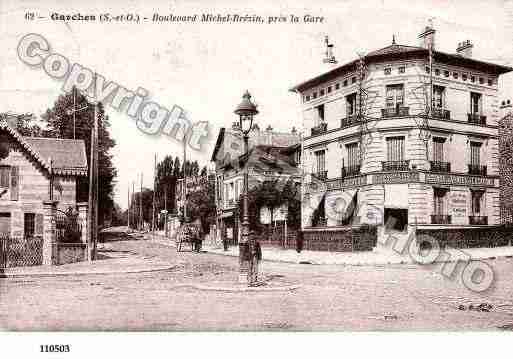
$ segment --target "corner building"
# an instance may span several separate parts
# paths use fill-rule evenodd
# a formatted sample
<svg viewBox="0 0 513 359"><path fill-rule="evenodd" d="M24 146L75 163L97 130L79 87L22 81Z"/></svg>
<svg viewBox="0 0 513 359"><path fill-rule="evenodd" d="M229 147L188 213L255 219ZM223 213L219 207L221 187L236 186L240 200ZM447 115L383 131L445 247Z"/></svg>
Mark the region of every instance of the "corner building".
<svg viewBox="0 0 513 359"><path fill-rule="evenodd" d="M305 135L302 147L303 172L308 174L303 182L302 226L305 232L323 231L336 235L338 229L365 224L378 225L378 236L390 230L407 235L413 230L446 230L464 233L459 242L469 241L473 230L481 231L500 224L498 127L499 113L498 80L500 75L510 72L513 68L472 59L473 44L468 40L458 44L454 54L437 51L435 39L436 30L427 26L419 36L419 46L392 44L295 86L292 90L300 95ZM465 248L465 242L456 244Z"/></svg>

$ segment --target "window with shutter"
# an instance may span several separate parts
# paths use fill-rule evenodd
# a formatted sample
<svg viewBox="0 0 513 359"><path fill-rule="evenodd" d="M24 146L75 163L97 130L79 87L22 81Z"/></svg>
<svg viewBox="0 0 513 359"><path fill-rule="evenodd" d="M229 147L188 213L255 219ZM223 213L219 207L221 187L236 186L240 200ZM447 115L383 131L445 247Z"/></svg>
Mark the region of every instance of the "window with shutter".
<svg viewBox="0 0 513 359"><path fill-rule="evenodd" d="M10 194L11 200L16 201L18 200L19 194L19 171L18 167L11 167L10 176L11 181L10 186Z"/></svg>
<svg viewBox="0 0 513 359"><path fill-rule="evenodd" d="M404 137L400 136L402 137L391 137L387 138L387 157L388 161L394 161L392 162L400 161L404 161Z"/></svg>
<svg viewBox="0 0 513 359"><path fill-rule="evenodd" d="M11 168L8 166L0 166L0 187L3 188L9 188L10 186L10 172Z"/></svg>
<svg viewBox="0 0 513 359"><path fill-rule="evenodd" d="M471 142L470 145L470 164L473 166L479 166L480 164L480 157L481 143L477 142Z"/></svg>
<svg viewBox="0 0 513 359"><path fill-rule="evenodd" d="M444 148L445 138L435 137L433 139L433 161L440 162L444 162Z"/></svg>
<svg viewBox="0 0 513 359"><path fill-rule="evenodd" d="M44 217L43 214L39 213L35 215L35 235L38 236L42 236L43 234L44 226L43 221Z"/></svg>

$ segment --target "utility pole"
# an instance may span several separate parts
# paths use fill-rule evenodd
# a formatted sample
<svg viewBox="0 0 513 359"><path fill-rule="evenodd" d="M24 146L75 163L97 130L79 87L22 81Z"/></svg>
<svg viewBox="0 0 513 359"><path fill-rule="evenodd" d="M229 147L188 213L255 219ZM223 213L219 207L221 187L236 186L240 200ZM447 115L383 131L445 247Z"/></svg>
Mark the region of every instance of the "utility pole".
<svg viewBox="0 0 513 359"><path fill-rule="evenodd" d="M128 187L127 194L128 192L127 199L127 222L128 230L130 227L130 183L128 183Z"/></svg>
<svg viewBox="0 0 513 359"><path fill-rule="evenodd" d="M153 194L152 213L152 231L154 234L155 230L155 210L156 205L155 201L156 197L156 177L157 155L155 152L154 159L154 163L153 190Z"/></svg>
<svg viewBox="0 0 513 359"><path fill-rule="evenodd" d="M144 229L143 212L142 206L143 202L142 200L143 184L143 174L141 171L140 186L140 192L139 205L140 203L139 210L139 228L140 230Z"/></svg>
<svg viewBox="0 0 513 359"><path fill-rule="evenodd" d="M187 215L187 201L186 197L187 191L186 184L187 186L186 162L186 137L184 134L183 143L183 169L184 167L183 173L183 191L182 189L183 195L183 216L184 222Z"/></svg>
<svg viewBox="0 0 513 359"><path fill-rule="evenodd" d="M97 188L96 181L96 154L97 120L97 106L95 103L94 106L93 128L91 130L91 141L89 186L88 209L89 207L89 219L88 252L88 261L95 260L95 245L97 224L96 211L96 193Z"/></svg>
<svg viewBox="0 0 513 359"><path fill-rule="evenodd" d="M165 184L164 191L164 197L165 215L164 228L165 232L165 236L167 237L168 231L168 226L167 222L168 220L167 203L167 184Z"/></svg>
<svg viewBox="0 0 513 359"><path fill-rule="evenodd" d="M130 209L132 209L132 203L134 202L135 198L135 183L136 182L132 181L132 198L130 204ZM136 222L135 214L133 210L131 210L133 217L133 224L131 225L135 226Z"/></svg>

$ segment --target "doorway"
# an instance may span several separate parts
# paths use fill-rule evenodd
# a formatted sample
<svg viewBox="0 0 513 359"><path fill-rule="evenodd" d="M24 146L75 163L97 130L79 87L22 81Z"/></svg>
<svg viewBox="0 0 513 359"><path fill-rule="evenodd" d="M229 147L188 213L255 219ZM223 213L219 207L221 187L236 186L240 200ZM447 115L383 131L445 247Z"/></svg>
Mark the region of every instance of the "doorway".
<svg viewBox="0 0 513 359"><path fill-rule="evenodd" d="M385 230L390 231L404 231L407 229L408 221L408 209L392 208L385 208L384 214L385 224Z"/></svg>

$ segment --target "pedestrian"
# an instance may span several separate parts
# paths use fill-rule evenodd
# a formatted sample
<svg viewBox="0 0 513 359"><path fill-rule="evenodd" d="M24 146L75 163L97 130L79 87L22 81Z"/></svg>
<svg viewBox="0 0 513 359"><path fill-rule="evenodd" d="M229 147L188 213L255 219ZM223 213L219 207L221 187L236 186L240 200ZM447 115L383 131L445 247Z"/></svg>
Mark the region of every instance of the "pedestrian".
<svg viewBox="0 0 513 359"><path fill-rule="evenodd" d="M301 253L301 250L302 252L304 242L303 241L303 233L301 230L297 232L296 239L296 249L297 253Z"/></svg>
<svg viewBox="0 0 513 359"><path fill-rule="evenodd" d="M256 233L252 230L250 233L250 259L248 275L249 277L248 279L249 285L258 285L258 278L259 264L262 258L262 253L260 244L256 237Z"/></svg>

